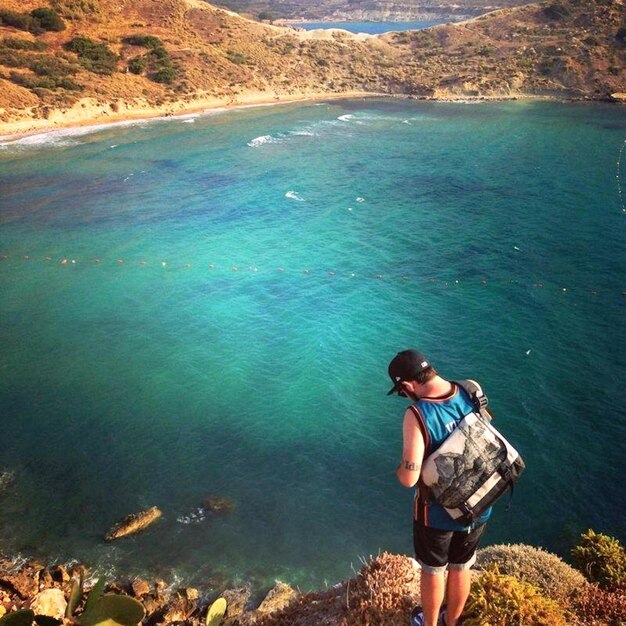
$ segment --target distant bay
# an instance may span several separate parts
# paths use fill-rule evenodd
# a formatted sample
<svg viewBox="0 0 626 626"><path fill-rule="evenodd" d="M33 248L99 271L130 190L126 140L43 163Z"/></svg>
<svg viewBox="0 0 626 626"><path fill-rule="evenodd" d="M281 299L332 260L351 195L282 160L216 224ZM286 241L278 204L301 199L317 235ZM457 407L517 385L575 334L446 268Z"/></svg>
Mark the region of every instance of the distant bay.
<svg viewBox="0 0 626 626"><path fill-rule="evenodd" d="M625 539L626 410L620 401L626 376L626 273L623 145L626 138L626 110L617 106L519 101L469 104L367 99L260 107L140 123L85 134L82 128L0 145L0 406L3 430L0 469L14 472L14 481L0 493L0 543L4 551L51 559L81 559L107 574L147 573L205 584L213 575L264 583L278 578L308 588L349 578L360 557L384 550L411 553L411 492L399 486L394 475L400 452L403 400L388 397L387 362L400 348L422 348L446 378L477 378L490 396L496 422L521 451L528 465L508 509L506 500L495 510L486 543L531 543L565 555L579 533L590 527ZM142 535L108 544L101 537L122 516L156 505L164 517ZM198 508L210 496L232 498L236 510L224 516L204 514Z"/></svg>
<svg viewBox="0 0 626 626"><path fill-rule="evenodd" d="M334 22L298 22L288 24L297 28L303 28L307 30L326 29L342 29L357 34L363 33L368 34L383 34L389 32L395 32L416 30L420 30L441 24L456 21L452 19L438 19L436 20L430 20L414 22L348 22L344 21Z"/></svg>

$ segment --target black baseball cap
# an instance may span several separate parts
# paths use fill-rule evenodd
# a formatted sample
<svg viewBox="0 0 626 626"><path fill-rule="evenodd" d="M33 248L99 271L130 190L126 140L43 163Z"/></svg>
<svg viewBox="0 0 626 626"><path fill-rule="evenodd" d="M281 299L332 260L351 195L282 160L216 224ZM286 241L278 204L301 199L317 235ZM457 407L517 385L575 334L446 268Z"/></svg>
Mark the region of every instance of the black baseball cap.
<svg viewBox="0 0 626 626"><path fill-rule="evenodd" d="M387 395L401 392L401 382L406 381L414 380L418 374L431 366L427 358L421 353L415 350L409 349L398 353L389 364L388 369L389 376L394 384Z"/></svg>

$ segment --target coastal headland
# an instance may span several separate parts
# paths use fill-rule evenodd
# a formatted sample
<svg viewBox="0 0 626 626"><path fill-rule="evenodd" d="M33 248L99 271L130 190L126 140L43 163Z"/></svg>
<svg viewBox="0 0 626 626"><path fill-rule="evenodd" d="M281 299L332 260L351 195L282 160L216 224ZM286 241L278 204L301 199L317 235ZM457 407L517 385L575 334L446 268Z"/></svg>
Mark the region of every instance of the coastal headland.
<svg viewBox="0 0 626 626"><path fill-rule="evenodd" d="M381 36L352 34L342 30L308 31L253 21L198 0L129 1L93 0L77 3L66 0L2 0L0 26L0 135L18 135L69 126L172 115L229 106L363 95L391 95L440 100L466 100L528 98L549 98L577 100L624 100L626 69L622 2L615 0L545 2L495 11L462 23L443 25L420 31L389 33Z"/></svg>

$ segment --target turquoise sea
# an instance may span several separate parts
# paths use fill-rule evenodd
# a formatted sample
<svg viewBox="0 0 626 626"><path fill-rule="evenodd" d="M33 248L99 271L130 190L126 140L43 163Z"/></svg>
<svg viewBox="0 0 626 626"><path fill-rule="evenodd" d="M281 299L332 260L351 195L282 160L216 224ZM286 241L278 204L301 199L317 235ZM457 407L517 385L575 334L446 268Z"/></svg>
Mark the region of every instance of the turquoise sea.
<svg viewBox="0 0 626 626"><path fill-rule="evenodd" d="M87 562L110 574L148 573L205 584L214 577L267 583L277 578L309 588L349 577L361 558L385 550L411 554L411 492L397 484L394 472L400 456L403 399L388 397L387 363L397 351L412 346L425 352L446 378L477 378L488 392L497 423L523 453L528 466L510 504L497 505L485 542L528 542L565 555L580 533L590 527L626 539L626 411L622 405L626 375L626 215L624 204L626 109L611 105L522 102L469 104L373 99L258 107L35 137L0 146L0 409L2 429L0 468L15 472L15 482L0 495L0 545L5 553ZM119 518L156 504L164 517L145 533L108 545L101 537ZM230 497L237 506L230 516L202 516L196 511L208 496Z"/></svg>
<svg viewBox="0 0 626 626"><path fill-rule="evenodd" d="M341 29L358 34L363 33L376 35L391 32L399 32L425 29L436 25L458 21L452 18L446 19L438 19L413 22L347 22L343 21L339 22L305 22L291 23L290 25L297 28L304 28L305 30L326 29Z"/></svg>

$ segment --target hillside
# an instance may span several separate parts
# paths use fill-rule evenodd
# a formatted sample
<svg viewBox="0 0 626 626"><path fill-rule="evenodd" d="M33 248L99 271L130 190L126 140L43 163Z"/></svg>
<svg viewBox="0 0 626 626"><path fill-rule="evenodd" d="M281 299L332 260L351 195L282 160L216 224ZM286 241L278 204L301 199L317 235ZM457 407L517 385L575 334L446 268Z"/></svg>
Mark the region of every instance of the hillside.
<svg viewBox="0 0 626 626"><path fill-rule="evenodd" d="M547 95L565 98L607 99L612 93L626 91L623 0L570 0L496 11L467 22L420 31L379 36L353 35L344 31L302 31L255 22L197 0L52 0L0 0L0 134L88 121L165 114L220 105L360 93L399 94L435 98L502 97ZM29 12L40 7L48 9L34 18Z"/></svg>

